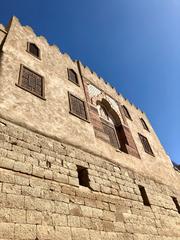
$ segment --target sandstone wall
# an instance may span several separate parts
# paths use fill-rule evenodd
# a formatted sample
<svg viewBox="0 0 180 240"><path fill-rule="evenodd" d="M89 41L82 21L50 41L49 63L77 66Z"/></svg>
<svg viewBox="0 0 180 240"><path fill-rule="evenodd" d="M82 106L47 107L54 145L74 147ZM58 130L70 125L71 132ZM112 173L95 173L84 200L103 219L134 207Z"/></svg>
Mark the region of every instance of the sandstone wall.
<svg viewBox="0 0 180 240"><path fill-rule="evenodd" d="M129 110L132 117L133 121L127 120L131 131L139 152L141 159L138 159L132 156L116 150L116 149L109 144L95 137L92 124L84 121L70 114L69 113L69 108L68 91L76 96L86 101L83 85L78 69L77 62L73 61L67 54L62 54L57 47L49 45L44 37L36 35L30 27L21 25L17 18L13 17L7 35L1 54L0 69L0 115L4 118L15 122L23 126L29 127L44 134L57 138L66 143L75 145L80 148L86 151L90 151L97 155L110 159L119 163L136 171L151 177L152 176L163 182L176 184L175 179L175 174L170 161L159 141L145 114L138 109L126 100L120 95L108 84L99 78L86 67L81 66L83 78L90 81L121 104L124 104ZM45 101L16 86L18 82L21 63L27 67L43 76L45 80ZM151 156L145 152L139 138L138 133L141 133L147 137L153 150L155 157ZM41 53L41 59L36 58L27 52L27 42L35 42L40 49ZM68 80L67 68L71 68L75 70L78 75L80 86L77 86ZM150 132L144 130L138 118L143 117L148 124Z"/></svg>
<svg viewBox="0 0 180 240"><path fill-rule="evenodd" d="M48 240L81 240L160 240L176 240L180 239L180 218L171 196L175 196L180 202L180 196L178 190L174 188L138 174L124 167L83 151L77 148L60 142L24 128L18 126L0 118L0 239ZM87 167L90 181L90 189L79 185L77 173L77 165ZM139 184L145 187L151 206L144 206L138 186Z"/></svg>
<svg viewBox="0 0 180 240"><path fill-rule="evenodd" d="M122 240L180 240L180 216L172 198L176 197L180 204L180 194L179 190L180 174L173 169L170 159L165 152L145 114L121 96L108 84L89 69L80 63L81 77L77 62L72 60L67 54L62 54L56 46L50 46L42 36L37 37L30 27L21 25L17 18L13 17L8 29L7 35L0 54L0 175L0 240L6 240L57 240ZM86 94L84 88L86 80L100 89L104 95L109 96L122 105L127 106L133 120L126 120L140 155L140 159L120 151L95 136L92 122L84 121L70 114L69 110L68 91L86 102ZM16 86L18 82L21 64L42 75L45 80L45 101ZM77 166L86 167L89 175L89 187L80 186L78 175ZM145 153L137 133L142 133L149 141L154 153L155 157ZM41 52L41 59L36 58L27 52L27 42L36 43ZM67 68L72 68L77 73L80 86L76 85L68 80ZM144 186L148 195L150 206L145 206L138 185ZM144 129L139 119L141 117L147 122L150 133ZM0 44L5 36L5 28L0 25Z"/></svg>

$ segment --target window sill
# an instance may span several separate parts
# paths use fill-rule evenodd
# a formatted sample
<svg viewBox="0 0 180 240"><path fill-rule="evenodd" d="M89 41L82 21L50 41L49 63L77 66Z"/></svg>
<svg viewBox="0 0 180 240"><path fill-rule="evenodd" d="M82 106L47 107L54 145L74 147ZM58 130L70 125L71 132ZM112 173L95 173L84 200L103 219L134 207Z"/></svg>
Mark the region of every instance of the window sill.
<svg viewBox="0 0 180 240"><path fill-rule="evenodd" d="M90 123L90 121L89 120L82 117L76 114L71 111L69 111L69 113L84 121Z"/></svg>
<svg viewBox="0 0 180 240"><path fill-rule="evenodd" d="M41 59L40 55L39 57L31 53L30 51L26 50L26 52L35 58L39 60L41 60Z"/></svg>
<svg viewBox="0 0 180 240"><path fill-rule="evenodd" d="M154 157L156 156L152 153L145 151L146 153L153 157Z"/></svg>
<svg viewBox="0 0 180 240"><path fill-rule="evenodd" d="M73 81L69 78L68 79L68 80L77 86L80 87L80 84Z"/></svg>
<svg viewBox="0 0 180 240"><path fill-rule="evenodd" d="M44 97L37 94L29 90L24 87L23 87L20 85L16 83L15 85L20 88L30 93L43 100L46 100L46 98L44 98Z"/></svg>

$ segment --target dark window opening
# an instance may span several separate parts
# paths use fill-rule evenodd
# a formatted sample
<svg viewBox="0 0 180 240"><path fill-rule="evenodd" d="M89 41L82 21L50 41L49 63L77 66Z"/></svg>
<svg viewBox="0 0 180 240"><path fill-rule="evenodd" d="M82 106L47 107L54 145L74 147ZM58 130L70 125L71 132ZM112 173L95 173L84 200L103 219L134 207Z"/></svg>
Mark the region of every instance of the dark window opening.
<svg viewBox="0 0 180 240"><path fill-rule="evenodd" d="M87 120L87 117L85 105L84 101L83 101L69 93L69 98L70 108L70 112L75 115L81 118L82 119Z"/></svg>
<svg viewBox="0 0 180 240"><path fill-rule="evenodd" d="M179 214L180 214L180 206L176 197L171 197L174 203Z"/></svg>
<svg viewBox="0 0 180 240"><path fill-rule="evenodd" d="M40 58L40 51L38 47L33 43L28 43L28 52L35 56L35 57Z"/></svg>
<svg viewBox="0 0 180 240"><path fill-rule="evenodd" d="M68 69L68 79L74 83L78 85L79 83L78 84L78 79L77 75L75 71L71 69Z"/></svg>
<svg viewBox="0 0 180 240"><path fill-rule="evenodd" d="M89 181L88 171L87 168L85 168L81 166L77 166L78 177L79 181L79 185L90 188Z"/></svg>
<svg viewBox="0 0 180 240"><path fill-rule="evenodd" d="M47 168L51 168L51 162L47 161L46 160L46 164Z"/></svg>
<svg viewBox="0 0 180 240"><path fill-rule="evenodd" d="M145 121L141 118L140 118L143 128L147 130L148 132L149 130L149 129Z"/></svg>
<svg viewBox="0 0 180 240"><path fill-rule="evenodd" d="M123 109L124 114L128 119L132 120L132 119L129 112L127 108L123 105L122 107Z"/></svg>
<svg viewBox="0 0 180 240"><path fill-rule="evenodd" d="M143 204L146 206L151 206L147 195L146 191L144 187L140 185L138 185L143 201Z"/></svg>
<svg viewBox="0 0 180 240"><path fill-rule="evenodd" d="M147 138L140 134L139 133L139 137L141 141L141 142L146 153L150 154L150 155L154 156L154 154L148 141Z"/></svg>
<svg viewBox="0 0 180 240"><path fill-rule="evenodd" d="M33 94L42 98L44 98L44 81L43 77L27 68L26 67L21 65L20 76L18 86L19 86L25 90L32 93Z"/></svg>

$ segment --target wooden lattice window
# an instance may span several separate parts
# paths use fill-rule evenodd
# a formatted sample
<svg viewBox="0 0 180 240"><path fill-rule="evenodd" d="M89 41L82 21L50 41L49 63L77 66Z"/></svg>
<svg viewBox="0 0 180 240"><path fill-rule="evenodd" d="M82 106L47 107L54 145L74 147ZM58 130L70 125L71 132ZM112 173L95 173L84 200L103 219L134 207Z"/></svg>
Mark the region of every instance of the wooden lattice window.
<svg viewBox="0 0 180 240"><path fill-rule="evenodd" d="M38 58L40 58L40 51L36 44L32 43L28 43L28 46L27 51L33 55L34 56Z"/></svg>
<svg viewBox="0 0 180 240"><path fill-rule="evenodd" d="M78 85L79 85L78 78L76 72L72 69L68 69L68 79L74 83Z"/></svg>
<svg viewBox="0 0 180 240"><path fill-rule="evenodd" d="M149 129L145 121L143 120L145 119L140 118L140 120L144 129L147 129L145 130L149 131Z"/></svg>
<svg viewBox="0 0 180 240"><path fill-rule="evenodd" d="M124 114L128 119L132 120L132 119L129 112L127 108L123 105L122 107Z"/></svg>
<svg viewBox="0 0 180 240"><path fill-rule="evenodd" d="M154 156L153 152L149 143L146 137L140 134L139 133L139 137L141 141L141 142L146 153L150 154L150 155Z"/></svg>
<svg viewBox="0 0 180 240"><path fill-rule="evenodd" d="M84 120L87 120L87 115L86 111L85 102L81 100L73 95L69 93L69 97L70 109L70 113L72 113L72 114L77 116Z"/></svg>
<svg viewBox="0 0 180 240"><path fill-rule="evenodd" d="M108 135L110 142L110 144L116 148L119 148L119 146L115 130L113 127L111 127L108 125L102 122L103 127L104 131L105 134Z"/></svg>
<svg viewBox="0 0 180 240"><path fill-rule="evenodd" d="M43 77L33 71L22 65L21 68L20 72L20 76L18 86L39 97L44 98L44 81Z"/></svg>

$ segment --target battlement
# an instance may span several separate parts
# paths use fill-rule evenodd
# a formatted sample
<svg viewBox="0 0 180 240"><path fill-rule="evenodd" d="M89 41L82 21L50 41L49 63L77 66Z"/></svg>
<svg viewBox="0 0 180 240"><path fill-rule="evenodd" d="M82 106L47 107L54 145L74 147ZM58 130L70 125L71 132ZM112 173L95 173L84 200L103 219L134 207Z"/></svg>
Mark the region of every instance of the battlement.
<svg viewBox="0 0 180 240"><path fill-rule="evenodd" d="M179 171L175 170L145 114L121 95L107 82L79 61L73 60L68 54L64 53L55 45L50 45L44 36L36 36L32 28L28 26L22 26L17 18L13 17L6 29L0 24L1 49L0 54L0 197L0 239L15 240L45 240L120 240L178 240L180 236L179 220L180 208L179 182L180 178Z"/></svg>
<svg viewBox="0 0 180 240"><path fill-rule="evenodd" d="M144 113L143 111L139 109L136 105L132 103L114 88L109 82L105 80L95 72L92 70L87 66L82 63L81 62L81 66L86 70L88 76L89 75L93 75L89 78L101 80L104 86L102 87L105 88L109 93L114 95L114 96L117 100L120 99L120 101L123 97L124 101L127 101L127 104L131 104L130 105L143 113ZM43 36L37 36L33 29L29 26L24 26L22 25L17 17L13 16L11 21L9 23L16 22L20 24L26 32L32 35L37 38L41 39L45 44L49 46L61 55L62 55L70 61L75 62L79 61L80 60L75 60L67 53L62 53L59 47L59 46L52 44L54 45L51 45L49 44L47 39ZM1 26L5 29L3 25Z"/></svg>
<svg viewBox="0 0 180 240"><path fill-rule="evenodd" d="M119 162L126 167L131 167L137 171L141 172L145 172L151 176L157 175L159 179L164 178L164 172L172 169L172 165L145 114L121 95L107 82L86 66L83 65L80 61L74 60L66 53L62 53L58 46L48 44L50 43L42 36L37 36L31 27L27 26L22 26L17 18L13 17L7 28L7 34L2 46L1 68L0 85L2 90L0 94L0 99L1 117L15 123L56 138L63 142L68 143L85 150L93 149L94 154ZM34 78L38 78L41 83L41 88L38 92L34 92L33 88L27 82L25 86L21 83L28 80L22 78L23 74L33 74ZM81 114L84 110L83 117L72 111L78 111L72 104L72 99L82 105ZM104 107L108 113L108 122L101 119L99 107ZM140 137L140 135L144 137L150 146L148 150L144 151ZM159 174L159 167L156 173L151 163L155 160L155 165L161 165L162 174ZM29 47L31 43L34 50L38 55L37 57L30 53ZM73 80L70 81L69 70L72 70ZM145 165L142 164L141 159L145 159ZM149 150L149 155L145 152Z"/></svg>

